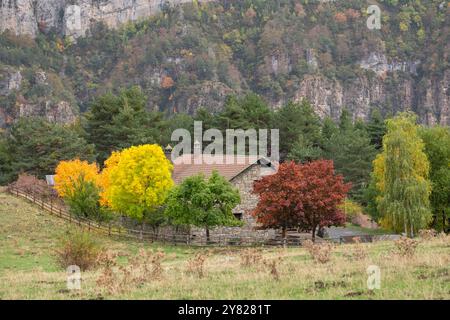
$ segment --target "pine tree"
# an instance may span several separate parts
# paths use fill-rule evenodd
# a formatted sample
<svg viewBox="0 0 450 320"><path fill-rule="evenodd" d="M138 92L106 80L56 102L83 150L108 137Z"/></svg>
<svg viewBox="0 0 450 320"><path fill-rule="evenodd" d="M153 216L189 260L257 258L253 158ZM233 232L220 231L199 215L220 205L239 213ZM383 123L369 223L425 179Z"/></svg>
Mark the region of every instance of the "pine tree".
<svg viewBox="0 0 450 320"><path fill-rule="evenodd" d="M378 109L374 109L371 114L369 121L367 124L367 129L369 136L371 140L371 144L373 144L378 151L382 148L382 139L386 132L386 125L380 112Z"/></svg>
<svg viewBox="0 0 450 320"><path fill-rule="evenodd" d="M160 115L156 113L149 113L145 111L145 107L147 99L139 87L131 87L131 88L123 90L117 95L108 93L95 99L87 116L86 130L89 134L89 141L95 145L99 163L103 163L110 154L114 151L121 150L130 146L148 144L161 141L161 131L162 120Z"/></svg>
<svg viewBox="0 0 450 320"><path fill-rule="evenodd" d="M369 186L371 168L371 164L375 157L376 153L375 147L370 143L370 139L363 124L359 122L355 125L352 124L349 113L344 109L342 113L338 129L330 123L325 123L322 131L323 137L323 146L325 158L333 160L336 170L345 177L345 182L352 182L352 188L349 194L355 201L362 202L365 189Z"/></svg>
<svg viewBox="0 0 450 320"><path fill-rule="evenodd" d="M304 100L300 103L293 103L291 102L282 107L275 115L275 126L280 129L280 154L285 155L289 154L291 151L291 159L302 161L308 158L308 156L300 156L300 149L308 148L309 149L314 149L314 153L318 152L318 148L320 144L321 132L321 126L319 117L315 114L313 109L309 102ZM317 158L317 156L313 156L312 158ZM293 155L297 153L297 157ZM295 147L296 150L291 150Z"/></svg>
<svg viewBox="0 0 450 320"><path fill-rule="evenodd" d="M41 178L48 174L52 174L60 161L78 158L90 161L94 160L94 150L93 146L88 144L84 138L79 133L81 129L76 125L68 126L50 123L43 119L39 118L22 118L11 128L10 135L8 139L8 148L12 158L11 167L13 173L17 174L21 172L25 172Z"/></svg>

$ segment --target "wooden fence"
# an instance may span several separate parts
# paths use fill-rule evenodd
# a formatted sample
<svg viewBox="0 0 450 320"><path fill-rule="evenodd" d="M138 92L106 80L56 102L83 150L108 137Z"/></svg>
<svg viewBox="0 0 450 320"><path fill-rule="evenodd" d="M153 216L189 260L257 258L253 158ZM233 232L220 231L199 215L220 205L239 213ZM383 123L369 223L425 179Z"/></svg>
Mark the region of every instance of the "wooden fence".
<svg viewBox="0 0 450 320"><path fill-rule="evenodd" d="M37 194L10 185L8 192L14 195L29 200L51 214L69 223L80 227L89 232L94 232L115 238L124 239L129 239L144 242L155 242L166 243L174 245L183 244L181 245L204 246L260 246L264 245L275 246L284 244L283 239L264 238L235 236L229 235L219 235L211 234L209 241L205 236L193 234L186 234L171 232L155 232L144 230L138 230L124 227L119 224L109 223L103 223L80 217L76 217L70 213L67 209L58 204L54 204L54 201L44 199ZM301 242L294 239L288 239L287 245L296 246L301 245Z"/></svg>
<svg viewBox="0 0 450 320"><path fill-rule="evenodd" d="M242 247L249 246L301 246L305 239L288 237L285 241L280 236L274 237L252 236L247 237L212 233L209 240L204 235L170 232L165 231L159 232L154 232L141 229L139 230L128 228L116 223L103 223L80 217L76 217L70 213L67 209L58 204L55 204L53 200L44 199L36 193L30 192L10 185L7 190L14 195L26 199L39 206L44 210L61 219L78 226L89 232L94 232L118 239L126 239L144 242L156 242L177 245L204 246L238 246ZM320 239L337 243L348 243L353 242L353 236L347 236L338 238L324 239ZM357 236L363 242L372 242L377 240L374 236L370 235Z"/></svg>

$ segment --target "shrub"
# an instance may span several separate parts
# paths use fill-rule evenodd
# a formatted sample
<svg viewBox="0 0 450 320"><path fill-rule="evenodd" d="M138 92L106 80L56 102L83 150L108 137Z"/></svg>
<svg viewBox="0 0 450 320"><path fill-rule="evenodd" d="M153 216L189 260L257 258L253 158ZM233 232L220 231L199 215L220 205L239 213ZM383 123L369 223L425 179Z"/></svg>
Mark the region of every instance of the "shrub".
<svg viewBox="0 0 450 320"><path fill-rule="evenodd" d="M430 240L436 237L437 236L437 232L435 230L431 229L429 230L420 230L419 233L419 237L424 240Z"/></svg>
<svg viewBox="0 0 450 320"><path fill-rule="evenodd" d="M329 243L320 244L316 244L314 243L310 240L306 240L303 244L303 245L309 253L315 262L323 264L329 262L331 258L332 248L333 250L333 245Z"/></svg>
<svg viewBox="0 0 450 320"><path fill-rule="evenodd" d="M362 213L363 211L362 207L357 203L351 200L347 199L346 199L343 204L342 204L338 207L345 212L346 220L348 222L353 223L356 217Z"/></svg>
<svg viewBox="0 0 450 320"><path fill-rule="evenodd" d="M416 250L418 245L418 241L410 238L404 237L403 237L398 240L395 243L396 248L399 255L405 257L410 257L414 256Z"/></svg>
<svg viewBox="0 0 450 320"><path fill-rule="evenodd" d="M143 249L141 249L138 254L131 258L128 265L124 266L117 266L116 260L117 256L115 253L108 252L102 256L100 264L102 265L102 272L97 280L97 284L101 289L105 289L109 294L113 294L131 290L137 286L142 285L152 280L160 280L163 275L163 271L162 262L165 256L163 252L159 251L155 252L148 252Z"/></svg>
<svg viewBox="0 0 450 320"><path fill-rule="evenodd" d="M270 274L275 281L279 281L280 280L279 265L281 263L282 259L280 258L272 260L265 260L263 261L264 265L268 268Z"/></svg>
<svg viewBox="0 0 450 320"><path fill-rule="evenodd" d="M261 252L255 249L247 249L242 251L241 256L240 254L241 261L240 263L242 267L249 267L254 266L262 262L263 257L262 256Z"/></svg>
<svg viewBox="0 0 450 320"><path fill-rule="evenodd" d="M51 199L56 199L56 194L53 189L49 186L45 180L38 179L37 177L25 173L21 173L15 182L10 185L22 190L27 193L34 194L38 197L46 200Z"/></svg>
<svg viewBox="0 0 450 320"><path fill-rule="evenodd" d="M60 241L59 246L56 251L57 261L61 267L66 268L72 265L79 266L82 271L91 269L97 266L101 249L99 244L91 238L88 233L79 231L70 231L64 235Z"/></svg>
<svg viewBox="0 0 450 320"><path fill-rule="evenodd" d="M70 213L78 217L93 219L99 221L104 221L109 220L112 218L109 210L105 208L100 205L100 190L93 182L84 180L81 176L78 178L78 182L73 184L70 194L66 194L65 200L70 209Z"/></svg>
<svg viewBox="0 0 450 320"><path fill-rule="evenodd" d="M351 258L355 260L362 260L366 258L368 254L365 247L364 248L364 244L361 243L361 238L357 237L354 237L353 240L355 244L353 249L354 249L351 254Z"/></svg>
<svg viewBox="0 0 450 320"><path fill-rule="evenodd" d="M192 258L192 259L188 261L187 271L189 274L193 274L197 276L199 278L203 278L205 275L205 262L207 258L207 254L199 253Z"/></svg>

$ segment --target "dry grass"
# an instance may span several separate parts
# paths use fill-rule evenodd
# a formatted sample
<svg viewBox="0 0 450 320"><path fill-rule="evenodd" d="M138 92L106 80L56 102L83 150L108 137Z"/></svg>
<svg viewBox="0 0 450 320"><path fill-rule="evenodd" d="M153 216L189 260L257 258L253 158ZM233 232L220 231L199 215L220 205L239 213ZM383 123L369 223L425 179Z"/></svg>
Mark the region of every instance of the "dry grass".
<svg viewBox="0 0 450 320"><path fill-rule="evenodd" d="M103 257L102 268L82 273L82 291L70 291L66 289L66 272L58 266L52 255L59 233L64 230L64 224L22 201L0 193L0 299L225 299L450 299L450 236L437 236L420 242L412 256L399 255L393 242L341 245L329 250L327 263L316 262L306 248L263 248L246 250L219 248L206 251L202 249L137 244L132 242L118 242L103 238L98 238L110 252ZM381 270L381 289L372 291L366 287L368 265L378 265Z"/></svg>

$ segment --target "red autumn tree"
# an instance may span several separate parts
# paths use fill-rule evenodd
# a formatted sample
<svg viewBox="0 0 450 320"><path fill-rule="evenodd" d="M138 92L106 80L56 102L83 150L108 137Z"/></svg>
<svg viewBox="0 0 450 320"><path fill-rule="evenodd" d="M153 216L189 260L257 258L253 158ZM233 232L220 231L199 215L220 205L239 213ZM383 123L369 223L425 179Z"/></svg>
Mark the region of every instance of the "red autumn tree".
<svg viewBox="0 0 450 320"><path fill-rule="evenodd" d="M342 175L335 175L333 161L321 160L302 165L291 162L281 164L277 173L273 175L264 177L260 180L256 181L254 185L254 193L258 194L260 198L259 202L253 214L263 228L281 228L285 240L287 228L298 227L303 230L312 232L312 239L315 240L315 234L318 228L335 225L342 225L345 221L345 215L338 207L344 200L351 184L345 184Z"/></svg>
<svg viewBox="0 0 450 320"><path fill-rule="evenodd" d="M328 160L319 160L302 165L300 170L306 182L306 188L301 190L301 196L303 211L302 219L299 222L299 227L305 231L311 231L313 242L315 239L315 235L318 228L343 225L345 222L345 213L338 208L344 201L348 192L351 188L351 184L346 184L342 175L336 175L334 169L334 165L332 161Z"/></svg>

